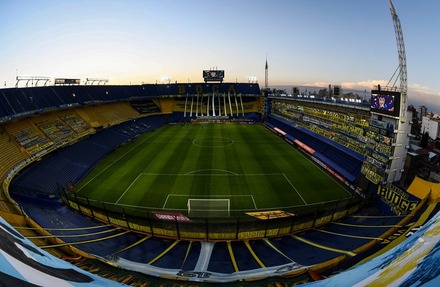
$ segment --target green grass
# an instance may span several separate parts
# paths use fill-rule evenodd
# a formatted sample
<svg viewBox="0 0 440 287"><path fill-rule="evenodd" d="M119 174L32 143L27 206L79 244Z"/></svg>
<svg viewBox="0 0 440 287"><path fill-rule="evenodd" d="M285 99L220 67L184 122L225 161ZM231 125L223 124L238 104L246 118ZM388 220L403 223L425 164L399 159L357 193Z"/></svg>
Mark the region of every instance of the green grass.
<svg viewBox="0 0 440 287"><path fill-rule="evenodd" d="M127 207L138 206L157 210L186 211L188 198L229 199L231 211L244 211L278 209L299 209L313 204L351 197L350 193L298 151L261 125L189 125L169 125L142 135L135 141L120 148L101 161L75 189L78 195Z"/></svg>

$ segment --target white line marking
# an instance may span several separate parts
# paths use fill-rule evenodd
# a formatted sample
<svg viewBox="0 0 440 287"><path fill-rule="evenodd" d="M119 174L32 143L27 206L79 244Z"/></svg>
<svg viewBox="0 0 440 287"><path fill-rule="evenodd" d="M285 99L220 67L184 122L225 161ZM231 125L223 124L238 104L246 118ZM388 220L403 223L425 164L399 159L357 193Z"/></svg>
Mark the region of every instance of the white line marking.
<svg viewBox="0 0 440 287"><path fill-rule="evenodd" d="M227 199L235 197L250 197L253 203L255 211L256 210L258 210L256 203L254 199L253 195L211 195L213 194L207 195L194 195L174 194L168 194L162 209L165 209L165 207L169 197L186 197L201 198L205 198L209 199L210 198L214 198Z"/></svg>
<svg viewBox="0 0 440 287"><path fill-rule="evenodd" d="M126 193L131 187L138 179L142 174L139 174L136 178L127 188L124 192L118 199L115 203L115 204L119 204L118 203L120 200Z"/></svg>
<svg viewBox="0 0 440 287"><path fill-rule="evenodd" d="M205 170L200 170L189 172L183 174L163 173L141 173L139 174L145 175L166 176L232 176L230 175L237 176L267 176L280 175L284 175L284 173L271 173L251 174L240 174L229 171L223 170L215 170L218 171L224 171L224 173L214 174L216 173L212 174L205 173L197 174L196 172L208 171L210 169L203 169Z"/></svg>
<svg viewBox="0 0 440 287"><path fill-rule="evenodd" d="M214 197L224 198L235 197L254 197L251 195L210 195L193 195L175 194L170 194L167 196L185 197L194 197L192 198L201 197L211 198Z"/></svg>
<svg viewBox="0 0 440 287"><path fill-rule="evenodd" d="M255 202L253 195L250 195L254 205L255 210L259 210L258 209Z"/></svg>
<svg viewBox="0 0 440 287"><path fill-rule="evenodd" d="M354 195L342 185L340 181L337 180L328 173L323 170L318 164L309 157L305 155L301 152L298 152L299 154L310 162L316 167L323 173L335 182L345 191L351 196L342 198L343 199L352 198ZM333 170L336 172L332 167L326 164L328 166ZM316 158L318 157L313 156Z"/></svg>
<svg viewBox="0 0 440 287"><path fill-rule="evenodd" d="M169 198L170 194L168 194L166 199L163 205L162 209L165 209L165 207Z"/></svg>
<svg viewBox="0 0 440 287"><path fill-rule="evenodd" d="M286 176L283 172L283 175L287 181L293 188L305 204L305 205L309 205L307 203L295 187Z"/></svg>
<svg viewBox="0 0 440 287"><path fill-rule="evenodd" d="M240 175L234 172L220 169L203 169L201 170L197 170L186 173L183 175L192 175L198 172L212 171L223 172L227 175L231 174L234 175ZM211 175L218 175L216 174L208 174ZM221 173L220 175L222 175Z"/></svg>
<svg viewBox="0 0 440 287"><path fill-rule="evenodd" d="M166 125L164 126L163 126L157 130L150 136L148 137L144 140L139 143L129 150L124 154L117 159L92 178L76 191L76 193L80 193L78 192L80 191L97 177L99 176L105 171L117 162L124 157L129 153L142 144L148 140L152 137L157 133L166 127L168 126Z"/></svg>

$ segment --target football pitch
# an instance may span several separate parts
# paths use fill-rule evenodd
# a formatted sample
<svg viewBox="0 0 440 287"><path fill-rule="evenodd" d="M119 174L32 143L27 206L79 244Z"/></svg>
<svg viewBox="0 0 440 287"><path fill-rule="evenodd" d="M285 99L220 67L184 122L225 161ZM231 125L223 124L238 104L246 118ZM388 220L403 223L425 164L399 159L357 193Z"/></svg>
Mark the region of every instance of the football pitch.
<svg viewBox="0 0 440 287"><path fill-rule="evenodd" d="M203 203L208 208L220 208L216 203L227 203L230 211L235 213L268 210L295 210L322 203L352 197L346 189L293 147L261 125L235 124L187 124L185 125L167 125L142 135L134 141L122 146L102 160L74 189L78 196L126 208L141 209L157 211L176 211L187 214L189 201Z"/></svg>

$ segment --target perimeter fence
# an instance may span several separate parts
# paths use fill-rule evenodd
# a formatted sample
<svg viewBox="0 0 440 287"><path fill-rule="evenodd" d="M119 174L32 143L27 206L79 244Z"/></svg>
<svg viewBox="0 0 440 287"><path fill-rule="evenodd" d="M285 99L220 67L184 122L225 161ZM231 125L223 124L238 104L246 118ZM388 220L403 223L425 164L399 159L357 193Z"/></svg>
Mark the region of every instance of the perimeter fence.
<svg viewBox="0 0 440 287"><path fill-rule="evenodd" d="M361 208L363 200L355 196L345 199L295 208L291 208L279 210L231 210L229 217L188 217L187 211L169 209L165 210L119 205L78 196L71 191L62 192L61 198L66 205L80 213L104 223L118 226L130 230L162 237L177 239L184 239L208 241L237 240L253 239L287 235L311 228L317 228L356 212Z"/></svg>

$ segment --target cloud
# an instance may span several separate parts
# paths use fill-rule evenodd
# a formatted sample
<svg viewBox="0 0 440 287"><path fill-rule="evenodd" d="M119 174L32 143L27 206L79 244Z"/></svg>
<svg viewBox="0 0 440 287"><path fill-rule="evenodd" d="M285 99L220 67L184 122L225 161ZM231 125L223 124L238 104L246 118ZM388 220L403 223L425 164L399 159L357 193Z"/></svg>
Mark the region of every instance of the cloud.
<svg viewBox="0 0 440 287"><path fill-rule="evenodd" d="M440 98L440 92L424 86L417 84L413 84L408 86L408 94L410 98L413 95L419 97L421 101L422 100L430 101L435 102L439 102Z"/></svg>
<svg viewBox="0 0 440 287"><path fill-rule="evenodd" d="M366 90L371 90L377 88L378 85L381 85L381 87L385 87L387 85L388 81L382 80L365 80L367 81L351 82L345 82L341 83L341 85L342 89L351 90L357 90L361 91ZM320 81L312 83L305 84L305 86L320 87L328 87L328 85L332 83L322 82L318 82Z"/></svg>
<svg viewBox="0 0 440 287"><path fill-rule="evenodd" d="M371 90L375 88L379 85L382 87L384 87L387 85L388 81L382 80L365 80L367 81L353 82L343 82L341 85L342 89L359 90Z"/></svg>
<svg viewBox="0 0 440 287"><path fill-rule="evenodd" d="M312 83L304 84L304 86L317 87L321 87L319 88L325 87L329 87L327 86L331 83L323 82L316 82Z"/></svg>
<svg viewBox="0 0 440 287"><path fill-rule="evenodd" d="M429 110L431 110L434 112L440 112L440 91L437 91L429 87L423 86L419 84L410 84L408 87L408 104L423 105L427 106ZM387 86L388 81L384 80L365 80L367 81L351 82L343 82L341 85L342 89L353 90L370 90L375 88L379 84L383 87ZM316 82L324 87L329 85L326 83L322 83Z"/></svg>
<svg viewBox="0 0 440 287"><path fill-rule="evenodd" d="M433 111L435 113L440 113L440 92L432 89L428 87L417 84L413 84L408 87L408 103L415 102L427 106L429 110Z"/></svg>

